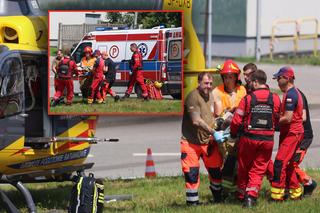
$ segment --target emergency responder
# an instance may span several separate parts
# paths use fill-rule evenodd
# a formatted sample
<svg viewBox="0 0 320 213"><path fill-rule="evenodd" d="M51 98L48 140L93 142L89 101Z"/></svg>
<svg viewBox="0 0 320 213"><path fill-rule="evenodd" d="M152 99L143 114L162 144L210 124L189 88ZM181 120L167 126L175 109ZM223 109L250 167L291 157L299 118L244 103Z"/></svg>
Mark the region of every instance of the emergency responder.
<svg viewBox="0 0 320 213"><path fill-rule="evenodd" d="M85 54L83 58L81 60L80 66L87 71L91 71L93 69L93 65L94 65L96 59L93 55L92 52L92 48L90 46L86 46L84 49L84 54Z"/></svg>
<svg viewBox="0 0 320 213"><path fill-rule="evenodd" d="M294 167L294 154L303 137L303 100L299 91L295 88L294 83L295 78L293 69L290 67L283 67L274 75L274 79L277 79L280 90L284 93L281 108L281 114L279 122L280 131L279 146L274 163L274 172L271 184L271 199L275 201L280 201L284 199L285 195L285 188L289 189L289 197L292 199L297 199L301 198L302 192Z"/></svg>
<svg viewBox="0 0 320 213"><path fill-rule="evenodd" d="M231 60L226 60L220 68L220 73L223 83L215 88L213 91L214 101L214 113L218 122L222 117L224 121L224 128L228 127L232 119L233 113L235 109L239 104L240 100L246 95L246 91L245 87L241 85L240 76L240 70L237 64ZM229 186L225 189L231 189L235 188L235 179L236 177L235 170L237 158L236 157L236 145L234 140L230 140L223 143L219 143L218 147L223 157L224 161L224 165L222 175L223 175L224 183ZM216 126L219 128L219 125Z"/></svg>
<svg viewBox="0 0 320 213"><path fill-rule="evenodd" d="M253 84L250 84L250 76L257 70L257 66L253 63L249 63L247 64L243 67L243 71L244 79L246 83L245 87L246 89L246 93L249 94L252 90L251 85Z"/></svg>
<svg viewBox="0 0 320 213"><path fill-rule="evenodd" d="M222 202L221 194L222 190L221 181L221 174L222 158L217 148L216 142L220 142L223 141L224 137L221 132L217 132L213 129L215 122L213 115L213 97L211 92L212 88L212 82L213 78L210 73L200 73L198 76L198 88L194 89L186 98L184 109L182 125L182 135L180 143L181 145L181 166L185 177L186 197L186 201L187 205L199 205L199 199L198 190L200 182L199 175L200 159L201 157L209 173L210 186L215 202ZM212 134L213 134L216 141L213 141Z"/></svg>
<svg viewBox="0 0 320 213"><path fill-rule="evenodd" d="M104 103L107 97L106 97L108 93L113 97L115 102L117 102L120 98L111 88L115 81L116 75L116 65L113 61L109 56L107 52L104 59L105 63L105 67L104 71L105 79L102 84L101 86L103 102L104 100Z"/></svg>
<svg viewBox="0 0 320 213"><path fill-rule="evenodd" d="M303 192L304 196L307 196L312 194L317 185L316 181L311 178L306 172L299 168L299 165L302 161L303 160L308 148L309 148L312 142L313 138L313 133L312 126L310 120L310 115L307 98L306 97L302 91L298 89L302 97L303 101L303 119L304 135L303 139L299 145L299 146L295 153L294 158L294 163L295 171L297 175L299 182L303 185L304 189Z"/></svg>
<svg viewBox="0 0 320 213"><path fill-rule="evenodd" d="M244 87L245 86L240 85L240 70L237 64L235 63L231 60L226 60L222 66L220 68L220 74L223 81L223 83L215 88L213 91L215 111L215 116L219 116L226 110L233 112L234 110L238 105L241 99L246 95L246 91Z"/></svg>
<svg viewBox="0 0 320 213"><path fill-rule="evenodd" d="M92 80L93 79L92 74L93 65L94 65L96 58L92 53L92 49L90 46L86 46L84 49L84 57L82 58L78 68L80 73L84 76L86 76L84 78L80 80L80 89L84 100L82 100L87 102L87 100L88 96L91 94L91 90Z"/></svg>
<svg viewBox="0 0 320 213"><path fill-rule="evenodd" d="M59 63L63 58L62 50L60 48L57 52L56 57L53 59L51 69L52 67L52 71L54 74L54 83L55 93L57 90L57 77L58 79L57 68Z"/></svg>
<svg viewBox="0 0 320 213"><path fill-rule="evenodd" d="M75 61L71 59L70 53L67 53L58 65L57 72L58 76L57 83L57 90L54 95L52 103L52 107L58 104L60 98L63 94L63 93L66 88L66 98L67 100L66 105L71 105L74 94L74 90L72 77L75 73L76 76L78 74L77 69L77 67Z"/></svg>
<svg viewBox="0 0 320 213"><path fill-rule="evenodd" d="M140 85L142 92L142 97L146 100L148 100L148 94L146 86L144 82L144 79L142 71L143 67L143 59L141 54L138 48L136 43L132 43L131 45L130 43L130 49L133 53L131 59L129 63L131 71L131 74L129 80L128 86L124 96L122 97L122 101L123 100L130 97L130 95L136 82Z"/></svg>
<svg viewBox="0 0 320 213"><path fill-rule="evenodd" d="M271 158L274 141L274 136L275 126L278 125L280 114L280 104L281 104L279 96L270 92L268 86L266 85L267 77L264 71L260 70L256 70L251 76L249 82L253 91L242 99L234 114L230 127L230 133L232 138L240 137L238 147L238 162L237 183L238 191L237 196L239 200L244 201L244 206L250 208L255 205L262 182L263 177L266 172L268 164Z"/></svg>
<svg viewBox="0 0 320 213"><path fill-rule="evenodd" d="M88 100L88 104L92 104L94 100L94 98L96 98L96 102L99 104L103 103L103 100L101 96L100 89L101 84L104 78L105 60L107 56L107 54L104 50L101 55L103 57L97 57L92 71L93 75L93 80L91 86L91 95L89 92Z"/></svg>

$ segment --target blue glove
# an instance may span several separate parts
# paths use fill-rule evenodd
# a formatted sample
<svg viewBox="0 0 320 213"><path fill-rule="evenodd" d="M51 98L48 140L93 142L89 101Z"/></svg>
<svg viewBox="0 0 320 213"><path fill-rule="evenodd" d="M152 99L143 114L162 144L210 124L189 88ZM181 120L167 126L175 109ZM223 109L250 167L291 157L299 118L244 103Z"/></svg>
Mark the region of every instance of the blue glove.
<svg viewBox="0 0 320 213"><path fill-rule="evenodd" d="M223 135L224 131L215 131L213 135L214 139L217 143L221 143L224 142L225 138L224 137L224 133Z"/></svg>

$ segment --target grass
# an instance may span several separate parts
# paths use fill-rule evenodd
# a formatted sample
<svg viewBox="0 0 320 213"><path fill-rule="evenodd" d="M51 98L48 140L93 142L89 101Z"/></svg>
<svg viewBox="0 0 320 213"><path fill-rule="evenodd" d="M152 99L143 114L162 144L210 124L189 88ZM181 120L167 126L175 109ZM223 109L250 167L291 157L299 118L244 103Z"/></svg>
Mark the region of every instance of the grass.
<svg viewBox="0 0 320 213"><path fill-rule="evenodd" d="M50 113L79 113L83 114L88 113L132 113L130 112L139 113L180 113L182 109L181 108L181 100L174 100L168 99L143 101L142 99L132 98L127 99L123 101L114 102L113 98L109 97L107 99L106 104L98 104L96 103L89 105L83 102L81 97L75 97L71 106L67 106L63 104L54 107L50 107Z"/></svg>
<svg viewBox="0 0 320 213"><path fill-rule="evenodd" d="M53 56L57 54L57 50L59 50L55 47L50 47L50 56Z"/></svg>
<svg viewBox="0 0 320 213"><path fill-rule="evenodd" d="M208 188L208 179L206 175L201 175L200 194L200 199L205 205L197 207L187 207L185 204L184 177L163 177L152 179L120 180L105 180L105 194L111 195L118 194L132 194L134 197L132 201L121 201L105 204L104 212L136 212L140 213L155 212L179 212L235 212L239 213L246 212L273 212L278 213L288 212L292 213L297 212L320 212L320 205L318 205L320 198L320 189L316 189L313 195L297 201L288 201L281 203L273 203L269 201L269 185L265 180L263 185L257 207L251 211L242 208L231 195L223 204L211 204L212 196ZM66 211L72 185L69 183L49 183L47 184L31 184L27 185L33 196L39 212L47 212L50 210L56 210ZM18 208L25 212L27 211L24 205L22 197L17 192L8 187L0 187L7 191L7 195L14 201ZM311 170L307 172L319 183L320 181L320 171ZM0 208L0 213L4 210Z"/></svg>
<svg viewBox="0 0 320 213"><path fill-rule="evenodd" d="M313 65L316 66L320 65L320 55L314 56L311 54L305 54L301 55L280 55L274 56L274 60L272 60L268 57L262 57L260 61L260 63L275 64L301 64L305 65L305 64L309 65ZM236 61L246 63L253 62L257 61L255 59L255 57L236 57L235 60Z"/></svg>

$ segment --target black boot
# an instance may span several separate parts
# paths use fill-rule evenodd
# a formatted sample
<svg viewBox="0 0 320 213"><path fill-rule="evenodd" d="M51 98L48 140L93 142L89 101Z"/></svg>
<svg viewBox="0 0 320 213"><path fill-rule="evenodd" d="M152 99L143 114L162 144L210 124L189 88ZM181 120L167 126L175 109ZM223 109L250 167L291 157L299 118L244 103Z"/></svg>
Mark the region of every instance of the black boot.
<svg viewBox="0 0 320 213"><path fill-rule="evenodd" d="M126 99L130 97L130 94L126 93L125 94L122 98L121 96L121 101Z"/></svg>
<svg viewBox="0 0 320 213"><path fill-rule="evenodd" d="M214 203L219 203L223 202L222 195L222 189L220 185L220 189L216 190L218 189L213 189L211 186L209 187L212 193L214 199Z"/></svg>
<svg viewBox="0 0 320 213"><path fill-rule="evenodd" d="M249 195L246 195L245 198L244 202L243 207L249 208L253 208L256 204L256 200L257 200L256 198Z"/></svg>
<svg viewBox="0 0 320 213"><path fill-rule="evenodd" d="M198 201L186 201L187 206L198 206L203 204Z"/></svg>
<svg viewBox="0 0 320 213"><path fill-rule="evenodd" d="M52 107L56 107L54 106L58 105L59 101L59 99L57 100L52 99L50 105Z"/></svg>
<svg viewBox="0 0 320 213"><path fill-rule="evenodd" d="M119 94L118 96L117 94L114 98L114 102L118 102L120 98Z"/></svg>
<svg viewBox="0 0 320 213"><path fill-rule="evenodd" d="M317 185L316 181L312 180L312 183L309 185L304 185L304 191L303 195L306 196L311 196L313 192L317 186Z"/></svg>

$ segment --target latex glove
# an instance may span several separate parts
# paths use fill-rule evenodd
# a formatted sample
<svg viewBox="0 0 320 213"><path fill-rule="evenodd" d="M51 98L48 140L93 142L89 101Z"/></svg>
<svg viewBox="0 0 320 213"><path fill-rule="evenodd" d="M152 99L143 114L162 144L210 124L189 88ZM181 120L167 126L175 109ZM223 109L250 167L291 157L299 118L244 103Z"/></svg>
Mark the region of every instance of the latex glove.
<svg viewBox="0 0 320 213"><path fill-rule="evenodd" d="M214 139L217 143L221 143L224 142L224 134L223 136L224 131L215 131L213 135Z"/></svg>

